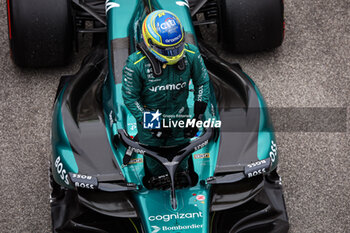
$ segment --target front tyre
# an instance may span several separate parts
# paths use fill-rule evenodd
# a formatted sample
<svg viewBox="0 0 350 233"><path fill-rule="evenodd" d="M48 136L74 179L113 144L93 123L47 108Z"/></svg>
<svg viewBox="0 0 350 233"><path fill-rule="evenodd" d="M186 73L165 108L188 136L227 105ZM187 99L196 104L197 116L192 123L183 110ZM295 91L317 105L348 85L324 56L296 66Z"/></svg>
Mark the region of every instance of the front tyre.
<svg viewBox="0 0 350 233"><path fill-rule="evenodd" d="M273 49L281 45L284 38L284 7L283 0L218 0L219 11L220 13L218 28L219 35L223 44L223 47L233 52L242 53L247 53Z"/></svg>
<svg viewBox="0 0 350 233"><path fill-rule="evenodd" d="M68 64L73 50L73 21L71 9L71 4L70 0L7 0L8 23L10 46L12 57L15 64L21 67L45 67L60 66Z"/></svg>

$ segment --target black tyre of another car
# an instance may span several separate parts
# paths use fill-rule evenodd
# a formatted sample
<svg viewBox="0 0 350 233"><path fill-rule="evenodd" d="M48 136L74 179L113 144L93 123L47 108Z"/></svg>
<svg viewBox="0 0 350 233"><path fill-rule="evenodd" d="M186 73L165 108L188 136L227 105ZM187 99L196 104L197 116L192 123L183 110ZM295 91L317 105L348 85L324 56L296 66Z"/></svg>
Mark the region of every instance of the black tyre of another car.
<svg viewBox="0 0 350 233"><path fill-rule="evenodd" d="M30 67L34 68L43 67L49 67L66 65L70 60L73 50L73 21L71 9L71 0L7 0L8 24L10 46L12 58L15 64L21 67Z"/></svg>
<svg viewBox="0 0 350 233"><path fill-rule="evenodd" d="M219 38L220 38L224 48L228 49L232 52L241 53L246 53L270 50L281 45L284 38L284 7L283 0L218 0L220 15L218 27Z"/></svg>

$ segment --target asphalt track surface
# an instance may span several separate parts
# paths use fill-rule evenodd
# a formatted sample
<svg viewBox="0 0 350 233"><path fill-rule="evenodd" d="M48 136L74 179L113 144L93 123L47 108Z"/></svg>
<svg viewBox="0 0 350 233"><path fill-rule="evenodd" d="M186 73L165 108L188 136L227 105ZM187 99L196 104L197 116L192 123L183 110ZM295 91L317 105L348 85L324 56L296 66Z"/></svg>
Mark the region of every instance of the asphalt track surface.
<svg viewBox="0 0 350 233"><path fill-rule="evenodd" d="M285 2L286 36L283 46L271 52L249 55L229 55L218 49L225 58L233 62L238 61L244 69L254 80L262 92L269 107L285 107L289 108L310 107L319 107L323 108L336 107L347 109L347 128L335 132L306 132L302 130L291 132L276 132L280 158L279 172L283 179L285 199L291 226L290 232L296 233L335 232L350 232L350 152L349 126L350 88L350 2L346 0L311 0L307 1L297 0ZM51 152L50 137L51 112L59 77L64 74L70 74L76 72L82 58L88 50L88 46L84 45L71 66L63 68L38 70L21 70L11 62L8 42L5 0L0 0L0 7L0 143L0 232L50 232L49 188L47 175L48 159Z"/></svg>

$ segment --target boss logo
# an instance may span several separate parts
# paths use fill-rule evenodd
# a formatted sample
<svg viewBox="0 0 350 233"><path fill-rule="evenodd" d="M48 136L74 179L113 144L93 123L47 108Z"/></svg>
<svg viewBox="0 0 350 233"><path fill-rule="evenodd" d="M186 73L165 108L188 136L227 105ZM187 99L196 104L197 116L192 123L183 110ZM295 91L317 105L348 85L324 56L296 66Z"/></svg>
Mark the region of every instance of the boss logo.
<svg viewBox="0 0 350 233"><path fill-rule="evenodd" d="M245 171L245 175L249 178L260 175L267 172L270 166L271 159L269 158L267 159L266 159L254 162L247 165L246 164Z"/></svg>
<svg viewBox="0 0 350 233"><path fill-rule="evenodd" d="M79 174L73 174L72 176L73 178L84 179L91 180L92 178L92 176L83 175Z"/></svg>
<svg viewBox="0 0 350 233"><path fill-rule="evenodd" d="M248 173L248 178L254 177L255 176L260 175L266 172L265 168L264 168L262 169L261 169Z"/></svg>
<svg viewBox="0 0 350 233"><path fill-rule="evenodd" d="M260 160L262 161L258 161L247 165L250 169L251 168L264 164L266 164L266 160Z"/></svg>
<svg viewBox="0 0 350 233"><path fill-rule="evenodd" d="M62 164L61 159L59 155L55 161L55 164L56 170L59 175L59 176L62 180L63 181L68 185L69 185L68 175L66 170L63 167L63 162Z"/></svg>
<svg viewBox="0 0 350 233"><path fill-rule="evenodd" d="M73 184L74 182L75 187L79 188L92 189L96 189L98 185L98 183L97 178L92 176L79 174L73 173L69 173L70 178L72 182Z"/></svg>
<svg viewBox="0 0 350 233"><path fill-rule="evenodd" d="M75 182L75 187L84 188L91 189L95 189L95 186L93 184L83 183Z"/></svg>

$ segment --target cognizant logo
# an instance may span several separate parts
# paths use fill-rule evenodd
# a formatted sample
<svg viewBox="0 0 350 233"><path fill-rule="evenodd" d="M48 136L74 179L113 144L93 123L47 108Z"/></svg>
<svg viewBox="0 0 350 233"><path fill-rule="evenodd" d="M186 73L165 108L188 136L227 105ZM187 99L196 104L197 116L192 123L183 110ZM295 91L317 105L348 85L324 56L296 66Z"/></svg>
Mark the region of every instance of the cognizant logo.
<svg viewBox="0 0 350 233"><path fill-rule="evenodd" d="M192 213L179 213L167 215L161 215L153 216L149 216L148 220L152 222L155 221L162 221L167 222L173 219L177 220L178 219L190 219L203 218L203 216L202 212L196 212Z"/></svg>
<svg viewBox="0 0 350 233"><path fill-rule="evenodd" d="M182 83L173 84L169 84L163 85L153 86L150 88L149 89L150 91L155 92L166 90L179 90L185 88L187 83L186 82L182 82Z"/></svg>

